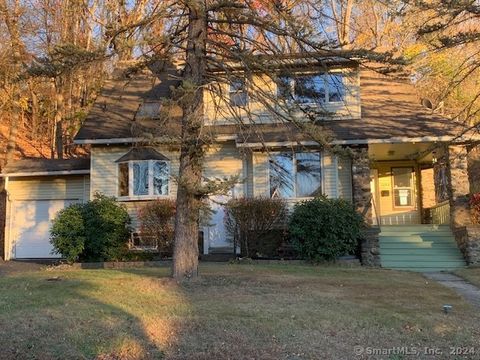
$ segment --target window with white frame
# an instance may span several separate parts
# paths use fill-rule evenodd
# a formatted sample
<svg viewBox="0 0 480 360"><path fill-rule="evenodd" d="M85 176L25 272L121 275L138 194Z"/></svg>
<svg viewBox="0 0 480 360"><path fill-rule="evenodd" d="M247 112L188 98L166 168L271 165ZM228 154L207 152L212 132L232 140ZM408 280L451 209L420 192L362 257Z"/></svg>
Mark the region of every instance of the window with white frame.
<svg viewBox="0 0 480 360"><path fill-rule="evenodd" d="M142 197L167 196L169 192L169 183L170 167L168 161L158 160L140 160L136 161L121 162L118 166L118 173L119 179L118 183L119 189L118 188L119 197Z"/></svg>
<svg viewBox="0 0 480 360"><path fill-rule="evenodd" d="M327 73L325 74L303 74L292 76L280 76L277 83L277 96L289 102L295 102L301 104L334 103L344 101L345 97L344 75L340 73Z"/></svg>
<svg viewBox="0 0 480 360"><path fill-rule="evenodd" d="M301 198L318 196L322 193L321 178L321 156L320 152L300 152L296 153L288 152L283 152L270 155L269 161L269 176L270 194L271 198Z"/></svg>
<svg viewBox="0 0 480 360"><path fill-rule="evenodd" d="M245 107L248 102L248 95L246 87L246 83L245 79L238 78L233 80L230 84L229 93L230 105L236 107Z"/></svg>

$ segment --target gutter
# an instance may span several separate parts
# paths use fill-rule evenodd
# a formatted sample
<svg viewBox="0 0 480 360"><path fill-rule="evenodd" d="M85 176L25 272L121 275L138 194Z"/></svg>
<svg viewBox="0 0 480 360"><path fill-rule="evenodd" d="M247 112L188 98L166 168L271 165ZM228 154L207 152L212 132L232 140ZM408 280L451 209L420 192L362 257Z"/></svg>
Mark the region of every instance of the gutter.
<svg viewBox="0 0 480 360"><path fill-rule="evenodd" d="M147 140L144 138L131 138L123 138L101 139L92 139L74 140L74 144L78 144L80 145L84 144L99 145L103 145L122 144L140 142ZM219 142L228 141L232 141L237 139L237 135L220 135L215 138ZM154 140L161 141L161 138L153 139Z"/></svg>
<svg viewBox="0 0 480 360"><path fill-rule="evenodd" d="M90 174L90 170L71 170L67 171L48 171L30 172L26 172L8 173L0 174L0 177L3 177L8 179L10 177L24 177L45 176L70 175L86 175Z"/></svg>
<svg viewBox="0 0 480 360"><path fill-rule="evenodd" d="M403 137L399 137L384 139L364 139L342 140L335 140L329 143L332 145L357 145L380 144L389 144L412 143L444 142L450 142L459 143L471 141L476 141L480 140L480 136L472 137L465 139L464 137L446 136L426 136L424 137L409 138ZM281 141L279 142L273 142L237 143L237 148L255 148L281 146L294 146L296 145L313 146L320 144L314 141Z"/></svg>
<svg viewBox="0 0 480 360"><path fill-rule="evenodd" d="M334 140L329 144L334 145L356 145L379 144L415 143L434 142L452 142L459 143L471 141L480 141L480 135L472 136L467 138L463 136L452 136L440 136L408 137L395 137L384 139L362 139L340 140ZM278 142L260 142L250 143L246 142L242 143L237 143L237 147L242 148L254 148L266 146L289 146L301 144L301 145L312 146L318 145L318 142L312 141L280 141ZM100 145L121 144L138 142L146 140L143 138L114 138L110 139L96 139L74 140L74 144L85 144ZM238 140L238 135L219 135L215 139L220 142Z"/></svg>

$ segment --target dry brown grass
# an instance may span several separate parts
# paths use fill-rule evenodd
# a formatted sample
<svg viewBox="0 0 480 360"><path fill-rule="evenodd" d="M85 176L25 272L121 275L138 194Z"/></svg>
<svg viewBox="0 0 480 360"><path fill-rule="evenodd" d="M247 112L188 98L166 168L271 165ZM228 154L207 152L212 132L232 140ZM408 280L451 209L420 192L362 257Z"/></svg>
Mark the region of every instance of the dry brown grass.
<svg viewBox="0 0 480 360"><path fill-rule="evenodd" d="M0 279L0 338L10 340L3 343L0 358L37 359L78 358L110 360L119 359L341 359L367 358L404 359L400 356L356 357L353 350L356 345L367 347L441 347L445 353L434 358L450 358L449 346L469 346L480 343L480 319L476 311L450 290L428 281L419 274L357 268L344 268L331 266L202 264L200 279L180 286L168 278L169 269L99 270L78 270L42 271L12 274ZM442 314L442 305L446 303L452 304L454 311L449 315ZM45 279L59 275L60 281L50 282Z"/></svg>
<svg viewBox="0 0 480 360"><path fill-rule="evenodd" d="M477 286L478 287L480 287L480 267L470 267L472 268L467 268L455 271L457 272L455 273L471 283Z"/></svg>

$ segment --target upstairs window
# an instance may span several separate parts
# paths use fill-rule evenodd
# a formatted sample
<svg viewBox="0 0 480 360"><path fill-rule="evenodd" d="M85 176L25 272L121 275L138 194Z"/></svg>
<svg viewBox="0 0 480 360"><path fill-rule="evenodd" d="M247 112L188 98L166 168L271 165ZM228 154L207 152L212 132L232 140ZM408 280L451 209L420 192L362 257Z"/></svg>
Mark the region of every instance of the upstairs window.
<svg viewBox="0 0 480 360"><path fill-rule="evenodd" d="M230 84L229 95L230 105L236 107L245 107L248 102L248 96L246 88L246 83L245 79L234 79Z"/></svg>
<svg viewBox="0 0 480 360"><path fill-rule="evenodd" d="M335 103L343 101L345 97L345 91L343 75L335 73L330 73L326 74L320 74L298 75L294 77L290 76L283 76L279 78L277 85L277 96L289 102L292 101L302 104Z"/></svg>
<svg viewBox="0 0 480 360"><path fill-rule="evenodd" d="M144 197L165 196L169 195L170 162L166 157L151 148L141 148L137 149L133 149L117 161L118 165L118 197Z"/></svg>
<svg viewBox="0 0 480 360"><path fill-rule="evenodd" d="M279 153L271 156L269 162L269 173L270 195L273 198L299 198L319 196L322 192L321 185L321 154L318 152L301 152L299 153Z"/></svg>

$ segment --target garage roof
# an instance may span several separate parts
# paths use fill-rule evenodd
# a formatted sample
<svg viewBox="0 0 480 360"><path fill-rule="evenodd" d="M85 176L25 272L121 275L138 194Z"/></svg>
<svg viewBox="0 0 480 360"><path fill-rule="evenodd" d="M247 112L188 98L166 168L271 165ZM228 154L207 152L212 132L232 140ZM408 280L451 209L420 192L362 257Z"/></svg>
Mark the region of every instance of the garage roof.
<svg viewBox="0 0 480 360"><path fill-rule="evenodd" d="M71 175L90 174L90 158L59 159L27 158L29 159L16 160L5 166L0 176L5 177L11 177L18 176L16 177L38 176L61 175Z"/></svg>

